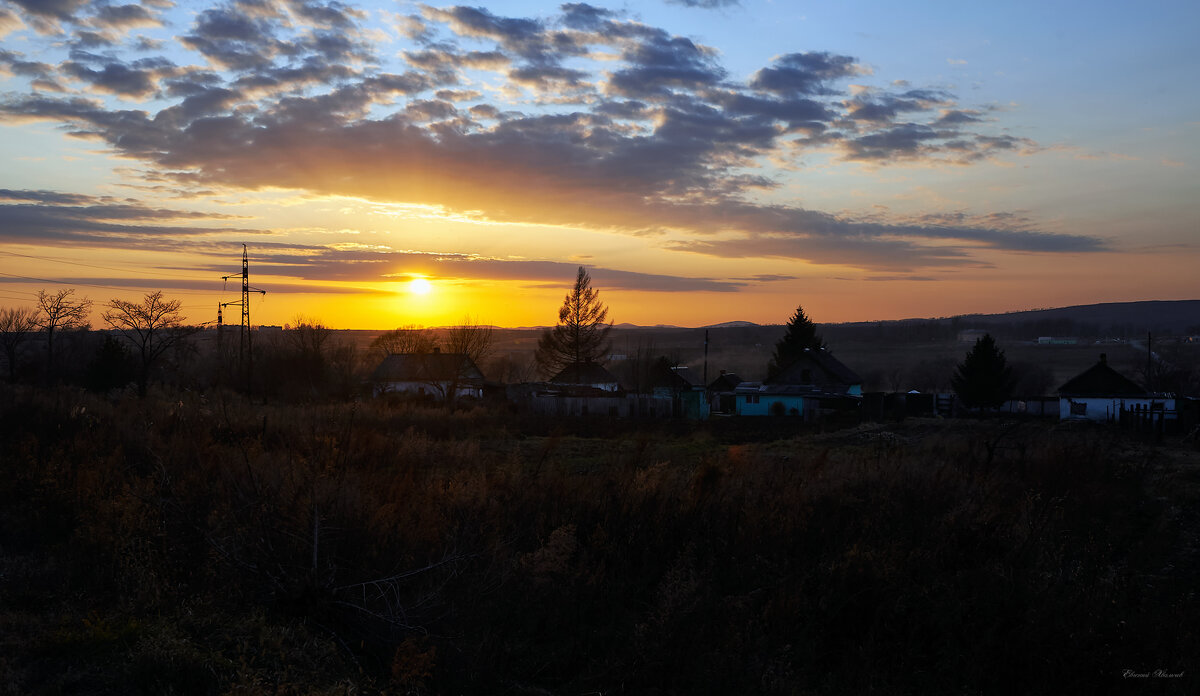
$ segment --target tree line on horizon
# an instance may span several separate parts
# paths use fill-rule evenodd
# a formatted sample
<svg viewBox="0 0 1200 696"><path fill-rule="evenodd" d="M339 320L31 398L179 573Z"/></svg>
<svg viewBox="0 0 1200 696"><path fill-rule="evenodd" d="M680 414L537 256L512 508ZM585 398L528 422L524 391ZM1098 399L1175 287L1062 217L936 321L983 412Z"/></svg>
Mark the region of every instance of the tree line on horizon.
<svg viewBox="0 0 1200 696"><path fill-rule="evenodd" d="M349 397L371 368L390 354L444 352L463 355L481 369L488 360L491 374L506 383L548 378L568 367L604 362L610 353L613 322L585 267L579 266L574 283L558 310L558 324L541 332L531 360L496 352L494 327L466 316L459 325L441 330L404 326L380 333L364 351L319 320L301 316L260 342L258 362L252 372L226 344L202 357L194 339L203 327L185 324L179 300L166 299L161 291L147 292L139 303L114 298L105 303L101 316L109 333L75 348L64 360L62 339L87 332L92 299L77 296L74 289L37 292L34 308L0 308L0 348L7 363L8 382L74 382L102 392L133 383L143 397L151 381L238 386L269 396L298 398ZM1042 385L1049 376L1014 372L990 330L952 369L947 384L968 407L996 408L1033 376ZM882 326L855 327L853 331L842 325L816 325L799 304L787 323L765 369L769 381L808 350L828 350L827 335L842 340L885 335ZM638 347L633 364L620 366L638 384L637 375L660 361L678 365L680 360L650 345ZM958 323L930 322L899 323L890 329L915 333L911 337L946 340ZM1196 376L1169 374L1167 366L1150 364L1157 371L1146 379L1187 390ZM27 361L22 370L28 342L39 333L44 341L45 359L41 367Z"/></svg>

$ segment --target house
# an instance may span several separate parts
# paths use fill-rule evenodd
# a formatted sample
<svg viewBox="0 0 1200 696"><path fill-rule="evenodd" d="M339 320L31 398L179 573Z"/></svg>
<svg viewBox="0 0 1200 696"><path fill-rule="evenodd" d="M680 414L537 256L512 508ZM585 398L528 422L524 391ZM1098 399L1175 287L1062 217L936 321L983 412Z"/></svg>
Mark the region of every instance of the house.
<svg viewBox="0 0 1200 696"><path fill-rule="evenodd" d="M602 366L592 362L586 362L569 365L548 380L551 385L578 387L588 387L608 392L615 392L620 390L618 379Z"/></svg>
<svg viewBox="0 0 1200 696"><path fill-rule="evenodd" d="M651 366L648 377L648 391L654 397L670 404L670 416L700 419L706 418L710 412L705 396L705 390L703 386L694 382L688 368L684 366L673 366L664 359Z"/></svg>
<svg viewBox="0 0 1200 696"><path fill-rule="evenodd" d="M1173 419L1175 411L1175 398L1152 394L1108 365L1106 353L1101 353L1097 363L1061 386L1059 390L1059 420L1087 420L1101 422L1116 422L1121 418L1122 412L1144 412L1148 414L1162 412L1164 417Z"/></svg>
<svg viewBox="0 0 1200 696"><path fill-rule="evenodd" d="M737 415L785 415L800 416L808 420L815 420L829 413L853 407L862 395L862 383L858 375L824 349L806 349L802 356L773 377L762 383L742 381L734 390Z"/></svg>
<svg viewBox="0 0 1200 696"><path fill-rule="evenodd" d="M465 397L482 398L485 377L468 355L459 353L442 353L436 349L431 353L412 353L390 354L377 366L372 376L373 392L377 396L387 393L402 393L416 395L428 395L437 400L444 400L448 397L455 399Z"/></svg>
<svg viewBox="0 0 1200 696"><path fill-rule="evenodd" d="M709 384L707 388L710 410L719 413L736 413L735 389L743 381L738 375L722 370L717 378Z"/></svg>

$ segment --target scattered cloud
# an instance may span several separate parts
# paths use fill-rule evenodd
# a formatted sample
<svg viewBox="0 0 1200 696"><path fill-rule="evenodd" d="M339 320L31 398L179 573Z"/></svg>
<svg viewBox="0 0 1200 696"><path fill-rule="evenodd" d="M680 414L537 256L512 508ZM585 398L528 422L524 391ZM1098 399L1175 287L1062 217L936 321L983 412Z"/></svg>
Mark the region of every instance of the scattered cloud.
<svg viewBox="0 0 1200 696"><path fill-rule="evenodd" d="M665 0L669 4L678 5L692 8L711 9L717 9L730 7L734 7L740 5L740 0Z"/></svg>
<svg viewBox="0 0 1200 696"><path fill-rule="evenodd" d="M638 235L672 235L665 248L728 258L786 258L878 269L977 264L980 249L1043 253L1088 252L1106 248L1097 238L1009 228L976 218L949 225L934 221L865 221L756 201L761 192L779 186L768 165L819 152L875 167L930 162L970 165L1038 148L1029 138L996 130L984 110L964 105L950 92L892 80L885 89L847 84L872 74L856 57L830 52L798 52L779 56L744 80L734 79L712 47L586 3L569 3L549 17L507 17L479 7L419 7L417 15L394 17L396 30L417 43L401 54L403 72L390 72L377 40L363 28L364 13L337 2L229 3L200 11L177 33L195 62L157 56L121 57L121 46L86 48L105 39L104 31L154 25L157 6L18 1L24 21L72 22L94 33L77 32L69 57L55 64L2 50L0 66L43 86L0 97L0 121L50 121L138 163L147 181L188 190L291 190L433 206L470 219L567 226ZM116 210L114 202L85 203L73 218L61 204L14 202L4 210L62 234L144 234L90 214ZM740 282L688 278L694 288L736 289ZM693 7L728 7L728 2L689 2ZM158 51L152 42L138 42L138 51Z"/></svg>

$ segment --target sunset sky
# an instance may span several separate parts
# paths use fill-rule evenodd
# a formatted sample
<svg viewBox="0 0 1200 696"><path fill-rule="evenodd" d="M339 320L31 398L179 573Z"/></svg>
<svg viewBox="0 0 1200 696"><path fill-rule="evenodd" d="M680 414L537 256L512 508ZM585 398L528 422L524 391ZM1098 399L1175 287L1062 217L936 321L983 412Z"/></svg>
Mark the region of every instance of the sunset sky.
<svg viewBox="0 0 1200 696"><path fill-rule="evenodd" d="M1200 2L785 2L702 0L577 3L490 2L483 6L385 2L92 2L85 0L14 0L0 5L0 306L31 306L37 290L69 287L100 304L157 290L182 301L190 323L213 321L218 302L237 300L241 252L249 248L255 324L286 324L300 314L342 329L454 324L463 318L504 326L550 325L579 265L587 267L615 322L696 326L735 320L782 324L799 303L818 322L928 317L1115 301L1200 298L1200 109L1195 44Z"/></svg>

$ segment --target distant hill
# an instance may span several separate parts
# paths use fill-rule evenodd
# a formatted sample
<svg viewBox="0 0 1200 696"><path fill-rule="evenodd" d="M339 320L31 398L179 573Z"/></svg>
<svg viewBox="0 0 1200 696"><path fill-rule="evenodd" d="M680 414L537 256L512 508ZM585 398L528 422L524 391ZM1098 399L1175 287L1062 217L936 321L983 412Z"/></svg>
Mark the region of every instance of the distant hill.
<svg viewBox="0 0 1200 696"><path fill-rule="evenodd" d="M702 327L703 328L739 328L756 327L760 325L753 322L745 321L729 321L724 323L713 324Z"/></svg>
<svg viewBox="0 0 1200 696"><path fill-rule="evenodd" d="M857 322L827 325L831 327L898 325L909 323L954 324L958 329L985 328L993 326L1043 326L1048 330L1060 328L1090 335L1108 334L1135 335L1149 331L1163 333L1200 333L1200 300L1178 300L1105 303L1030 310L995 314L972 314L937 318L896 320L879 322Z"/></svg>

